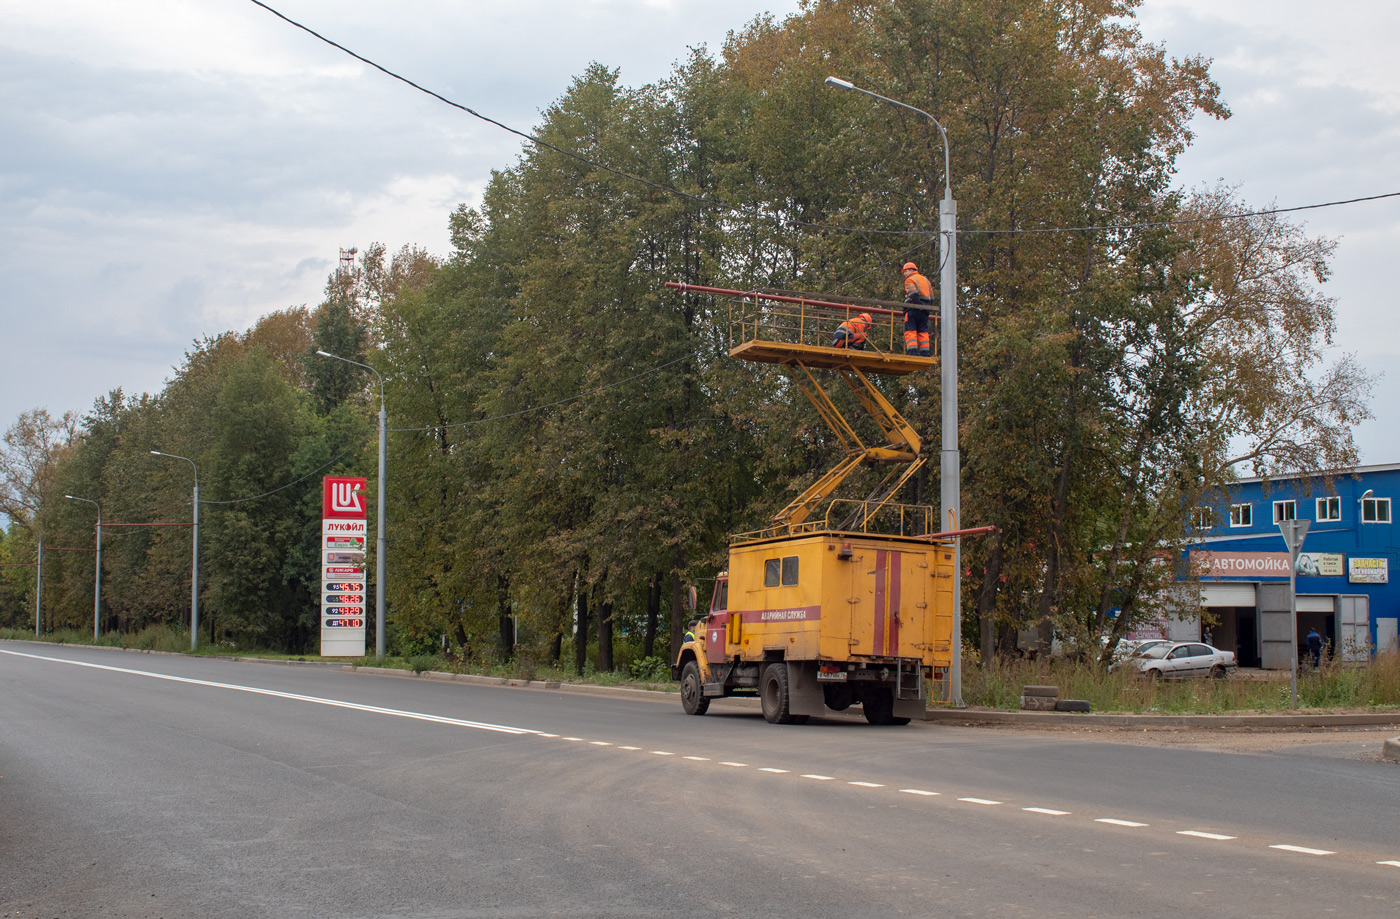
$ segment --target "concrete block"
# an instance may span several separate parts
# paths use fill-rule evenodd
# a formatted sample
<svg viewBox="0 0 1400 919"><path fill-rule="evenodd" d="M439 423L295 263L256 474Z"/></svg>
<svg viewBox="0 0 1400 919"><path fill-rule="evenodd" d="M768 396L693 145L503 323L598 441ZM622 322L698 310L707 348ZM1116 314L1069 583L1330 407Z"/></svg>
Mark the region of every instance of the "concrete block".
<svg viewBox="0 0 1400 919"><path fill-rule="evenodd" d="M1053 698L1044 696L1031 696L1023 695L1021 698L1021 709L1027 711L1055 711L1056 704L1057 700Z"/></svg>
<svg viewBox="0 0 1400 919"><path fill-rule="evenodd" d="M1382 754L1382 758L1389 761L1400 762L1400 737L1396 737L1388 740L1383 745Z"/></svg>

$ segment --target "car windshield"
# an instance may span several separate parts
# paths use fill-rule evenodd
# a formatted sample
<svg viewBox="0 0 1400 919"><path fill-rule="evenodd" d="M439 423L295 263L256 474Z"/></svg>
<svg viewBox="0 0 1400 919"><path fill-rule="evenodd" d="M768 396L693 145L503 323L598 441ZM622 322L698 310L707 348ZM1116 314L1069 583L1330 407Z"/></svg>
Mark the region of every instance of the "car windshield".
<svg viewBox="0 0 1400 919"><path fill-rule="evenodd" d="M1139 650L1136 655L1140 657L1158 659L1164 658L1172 646L1169 644L1161 644Z"/></svg>

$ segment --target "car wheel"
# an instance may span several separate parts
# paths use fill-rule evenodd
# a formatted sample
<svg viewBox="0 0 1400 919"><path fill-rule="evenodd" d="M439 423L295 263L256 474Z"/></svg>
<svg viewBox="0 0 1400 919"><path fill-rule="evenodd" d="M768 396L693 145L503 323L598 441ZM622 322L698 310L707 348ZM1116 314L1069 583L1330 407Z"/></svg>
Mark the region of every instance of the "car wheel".
<svg viewBox="0 0 1400 919"><path fill-rule="evenodd" d="M1225 668L1221 665L1213 665L1210 671L1210 678L1218 680L1225 679L1227 675Z"/></svg>
<svg viewBox="0 0 1400 919"><path fill-rule="evenodd" d="M681 699L684 711L691 715L704 715L708 709L711 700L703 695L703 683L697 662L691 659L686 664L681 675Z"/></svg>
<svg viewBox="0 0 1400 919"><path fill-rule="evenodd" d="M1156 668L1152 668L1143 671L1144 677L1151 683L1155 684L1162 678L1162 671Z"/></svg>

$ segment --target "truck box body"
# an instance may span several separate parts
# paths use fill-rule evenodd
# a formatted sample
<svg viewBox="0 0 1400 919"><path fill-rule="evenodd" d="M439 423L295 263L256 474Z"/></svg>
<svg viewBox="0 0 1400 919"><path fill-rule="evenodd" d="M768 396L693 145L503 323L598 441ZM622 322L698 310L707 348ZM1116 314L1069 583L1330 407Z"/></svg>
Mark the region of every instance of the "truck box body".
<svg viewBox="0 0 1400 919"><path fill-rule="evenodd" d="M708 660L813 660L839 662L917 657L924 667L948 667L951 661L953 551L948 546L910 538L825 533L794 538L779 538L731 547L729 561L728 610L710 614L705 640Z"/></svg>

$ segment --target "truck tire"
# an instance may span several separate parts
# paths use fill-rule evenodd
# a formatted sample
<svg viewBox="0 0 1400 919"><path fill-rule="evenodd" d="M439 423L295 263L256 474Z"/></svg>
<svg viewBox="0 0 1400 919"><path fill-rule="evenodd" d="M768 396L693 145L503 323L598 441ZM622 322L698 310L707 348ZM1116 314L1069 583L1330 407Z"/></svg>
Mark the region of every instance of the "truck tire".
<svg viewBox="0 0 1400 919"><path fill-rule="evenodd" d="M763 714L768 723L779 724L802 724L808 720L808 716L794 716L790 711L790 696L787 664L783 661L770 664L765 670L761 682L760 695Z"/></svg>
<svg viewBox="0 0 1400 919"><path fill-rule="evenodd" d="M866 719L871 725L907 725L911 720L907 717L895 717L893 713L894 707L893 691L888 688L877 688L864 697L862 705Z"/></svg>
<svg viewBox="0 0 1400 919"><path fill-rule="evenodd" d="M695 660L689 660L682 670L680 691L683 708L686 714L693 715L702 715L706 713L711 700L703 694L703 683L698 665Z"/></svg>

